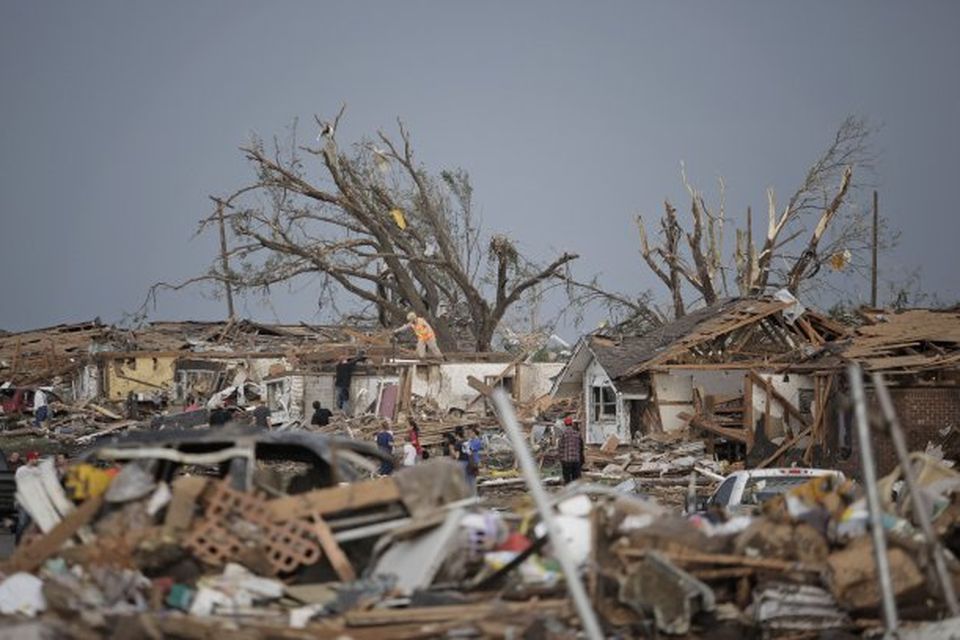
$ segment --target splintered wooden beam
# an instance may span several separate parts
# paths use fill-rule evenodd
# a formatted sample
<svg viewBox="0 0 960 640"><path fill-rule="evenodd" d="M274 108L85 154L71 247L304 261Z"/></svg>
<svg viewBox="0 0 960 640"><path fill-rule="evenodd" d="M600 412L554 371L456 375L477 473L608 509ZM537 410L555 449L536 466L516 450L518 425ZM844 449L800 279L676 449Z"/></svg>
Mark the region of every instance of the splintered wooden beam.
<svg viewBox="0 0 960 640"><path fill-rule="evenodd" d="M704 416L698 415L694 415L684 412L679 412L678 417L682 420L688 422L691 426L716 435L745 444L748 448L753 446L753 436L752 432L746 430L734 428L722 427Z"/></svg>
<svg viewBox="0 0 960 640"><path fill-rule="evenodd" d="M515 371L517 366L527 358L528 352L524 352L509 364L492 380L491 384L487 385L476 378L472 376L468 376L468 384L473 388L478 391L478 395L469 400L466 405L468 409L483 397L489 396L492 391L511 371ZM481 385L480 387L476 386L475 382Z"/></svg>
<svg viewBox="0 0 960 640"><path fill-rule="evenodd" d="M101 495L88 499L62 520L48 533L37 540L27 545L19 547L7 564L6 568L8 574L20 571L31 572L37 569L50 557L59 551L66 542L84 526L90 522L103 504L104 499Z"/></svg>
<svg viewBox="0 0 960 640"><path fill-rule="evenodd" d="M801 439L812 433L812 427L807 427L794 437L787 440L772 454L753 468L757 469L761 469L766 467L775 461L784 453L796 444Z"/></svg>
<svg viewBox="0 0 960 640"><path fill-rule="evenodd" d="M565 599L554 599L525 602L487 601L469 604L415 607L388 609L373 609L366 611L352 611L346 614L345 618L347 626L378 626L408 623L435 623L453 620L465 622L512 614L569 614L572 608L570 602Z"/></svg>
<svg viewBox="0 0 960 640"><path fill-rule="evenodd" d="M317 490L306 493L269 500L266 505L273 519L278 522L316 515L323 516L334 513L400 501L400 491L393 478L381 478L372 480Z"/></svg>
<svg viewBox="0 0 960 640"><path fill-rule="evenodd" d="M736 330L759 321L781 311L791 304L780 301L773 300L759 304L757 308L742 310L734 310L726 314L706 321L692 334L684 338L656 357L635 367L630 368L624 375L631 376L661 364L703 342L732 332Z"/></svg>
<svg viewBox="0 0 960 640"><path fill-rule="evenodd" d="M731 554L721 554L686 552L666 552L659 552L672 562L679 564L706 564L711 565L748 567L783 572L791 571L817 573L822 572L825 566L770 558L760 558ZM644 558L648 553L648 549L628 548L621 548L614 551L620 558Z"/></svg>
<svg viewBox="0 0 960 640"><path fill-rule="evenodd" d="M479 397L488 397L493 394L494 388L475 377L470 374L467 378L468 385L475 390L479 392Z"/></svg>
<svg viewBox="0 0 960 640"><path fill-rule="evenodd" d="M356 573L351 563L333 536L331 529L321 516L313 514L313 529L328 560L342 582L351 582L356 580Z"/></svg>
<svg viewBox="0 0 960 640"><path fill-rule="evenodd" d="M781 404L785 412L795 418L805 428L809 428L810 425L806 418L795 405L794 405L784 396L775 389L769 379L764 378L754 371L750 370L746 375L756 384L763 386L767 397L766 403L767 411L769 413L770 397ZM769 424L764 426L769 428Z"/></svg>

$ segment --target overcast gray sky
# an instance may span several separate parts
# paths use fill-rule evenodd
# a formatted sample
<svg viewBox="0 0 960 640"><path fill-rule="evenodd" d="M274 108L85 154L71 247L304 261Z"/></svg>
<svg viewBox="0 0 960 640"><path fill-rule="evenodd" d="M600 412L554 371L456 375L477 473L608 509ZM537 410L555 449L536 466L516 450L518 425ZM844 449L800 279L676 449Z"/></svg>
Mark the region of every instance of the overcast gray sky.
<svg viewBox="0 0 960 640"><path fill-rule="evenodd" d="M191 239L198 219L208 212L207 194L229 192L250 175L237 149L252 133L279 134L295 118L334 114L342 101L348 104L341 142L391 126L398 115L410 125L420 159L432 168L461 166L470 171L487 228L508 232L537 258L565 249L579 251L581 273L599 273L611 286L634 291L657 286L639 260L632 218L638 211L659 214L663 198L685 201L677 167L682 159L692 179L710 191L717 174L726 177L729 212L763 208L767 185L786 196L847 114L861 114L884 126L876 140L883 155L877 174L883 211L904 234L898 249L884 258L885 277L921 266L923 289L958 298L956 184L960 169L960 2L244 2L238 1L70 2L0 0L0 264L6 274L0 328L17 329L100 317L110 322L138 306L151 282L188 277L203 270L215 250L214 238ZM252 299L241 306L244 314L264 320L317 322L316 297L308 281L291 292L278 291L268 307ZM221 318L224 305L194 293L163 294L153 318Z"/></svg>

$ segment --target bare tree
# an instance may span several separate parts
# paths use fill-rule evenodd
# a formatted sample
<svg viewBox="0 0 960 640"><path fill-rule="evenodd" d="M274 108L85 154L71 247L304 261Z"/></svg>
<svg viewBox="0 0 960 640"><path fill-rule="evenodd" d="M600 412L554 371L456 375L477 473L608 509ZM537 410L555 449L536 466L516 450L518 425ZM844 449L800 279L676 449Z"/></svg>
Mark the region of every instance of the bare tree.
<svg viewBox="0 0 960 640"><path fill-rule="evenodd" d="M707 305L730 293L727 272L731 272L739 295L751 295L773 288L785 288L795 293L814 279L825 265L863 272L869 259L869 220L866 212L853 205L850 194L859 188L854 176L870 174L875 157L868 143L873 130L862 118L849 117L841 125L828 147L809 169L802 184L789 199L783 209L778 209L773 188L767 190L768 210L767 231L758 250L752 231L752 213L748 208L743 225L735 230L735 246L729 259L724 261L725 186L721 178L719 203L714 209L708 206L702 193L691 186L683 169L681 174L691 202L686 231L670 201L665 202L656 242L651 240L642 217L638 216L641 255L647 265L670 292L675 317L685 315L688 305L685 298L692 293Z"/></svg>
<svg viewBox="0 0 960 640"><path fill-rule="evenodd" d="M379 131L375 138L341 148L336 133L344 109L330 123L315 119L321 131L315 145L298 145L295 126L288 141L267 145L258 138L242 150L254 170L255 180L227 197L214 199L216 211L200 223L200 232L217 224L222 214L233 238L225 260L216 259L205 274L176 285L158 283L151 290L148 302L160 288L178 288L201 281L229 283L237 290L265 289L307 274L320 275L321 303L350 300L375 311L381 326L396 326L410 310L429 319L444 347L455 347L458 336L467 335L477 350L489 350L494 333L506 312L539 284L554 277L578 255L564 252L543 266L525 259L512 239L502 234L484 235L473 207L473 191L467 174L461 170L430 174L415 158L409 133L401 121L395 137Z"/></svg>

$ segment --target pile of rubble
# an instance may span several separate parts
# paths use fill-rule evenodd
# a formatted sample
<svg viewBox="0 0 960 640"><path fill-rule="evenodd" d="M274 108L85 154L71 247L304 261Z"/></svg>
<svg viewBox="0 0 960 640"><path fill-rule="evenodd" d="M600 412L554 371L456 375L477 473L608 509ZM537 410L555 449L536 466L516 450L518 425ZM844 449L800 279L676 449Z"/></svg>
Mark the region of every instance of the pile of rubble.
<svg viewBox="0 0 960 640"><path fill-rule="evenodd" d="M384 456L371 443L299 430L268 431L235 427L144 432L104 442L74 461L61 482L51 460L18 477L16 493L35 523L0 570L0 627L75 637L207 638L223 630L245 638L572 637L745 634L816 636L823 632L865 633L883 627L877 613L888 589L903 620L932 621L950 614L945 637L960 630L954 584L960 584L960 475L948 462L915 452L910 465L873 484L883 514L869 507L860 487L838 474L821 475L748 511L684 513L648 496L650 487L669 486L688 492L691 478L728 472L707 455L703 443L645 438L623 452L612 439L589 455L589 474L607 484L581 481L546 496L536 470L549 448L549 429L523 431L505 421L506 440L488 433L490 449L515 452L524 476L515 478L538 505L494 510L472 491L460 465L449 459L431 460L382 478L373 473ZM877 555L871 522L879 522L887 552Z"/></svg>
<svg viewBox="0 0 960 640"><path fill-rule="evenodd" d="M253 638L283 632L284 637L334 637L347 631L353 637L401 637L412 629L490 628L532 624L538 613L564 619L569 615L555 567L538 560L536 602L517 603L525 594L492 598L486 590L504 563L531 545L529 538L517 532L514 520L477 507L459 465L449 460L431 461L383 478L370 478L380 456L369 444L305 433L223 429L147 434L107 443L80 459L67 473L66 483L77 504L61 490L52 461L44 461L33 475L18 478L18 499L30 513L38 530L26 537L0 572L0 613L7 617L0 625L15 625L20 618L38 616L34 623L70 636L195 637L219 628L237 630Z"/></svg>

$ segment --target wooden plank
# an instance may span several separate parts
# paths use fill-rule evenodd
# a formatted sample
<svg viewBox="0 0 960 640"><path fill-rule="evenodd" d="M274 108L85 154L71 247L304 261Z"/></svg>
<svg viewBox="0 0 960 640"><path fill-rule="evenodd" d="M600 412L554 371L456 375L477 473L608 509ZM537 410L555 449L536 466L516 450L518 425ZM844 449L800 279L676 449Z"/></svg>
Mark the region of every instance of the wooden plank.
<svg viewBox="0 0 960 640"><path fill-rule="evenodd" d="M7 564L8 574L20 571L33 572L38 568L50 557L59 551L66 542L84 526L90 522L99 510L104 500L102 495L88 499L75 510L69 514L48 533L35 542L18 548Z"/></svg>
<svg viewBox="0 0 960 640"><path fill-rule="evenodd" d="M754 409L753 400L753 382L750 376L746 374L744 381L744 391L743 426L744 430L749 433L753 432L755 426L753 414Z"/></svg>
<svg viewBox="0 0 960 640"><path fill-rule="evenodd" d="M357 579L356 573L351 563L339 545L334 538L330 528L320 515L313 514L313 527L319 542L330 563L336 572L341 581L346 582L351 582Z"/></svg>
<svg viewBox="0 0 960 640"><path fill-rule="evenodd" d="M484 386L491 390L499 384L507 375L511 370L515 370L518 364L524 361L530 355L526 352L524 352L516 358L495 377L491 384L488 385L484 383ZM470 410L470 407L482 398L489 396L489 392L482 391L472 384L469 385L479 392L477 395L467 402L466 409ZM470 378L477 379L468 375L468 384ZM515 379L515 390L517 385Z"/></svg>
<svg viewBox="0 0 960 640"><path fill-rule="evenodd" d="M77 437L75 441L78 444L84 444L114 432L128 428L139 423L137 420L125 420L113 423L108 427L99 431L81 436Z"/></svg>
<svg viewBox="0 0 960 640"><path fill-rule="evenodd" d="M795 405L792 404L786 397L781 394L773 387L768 378L766 379L761 376L754 371L749 371L747 375L752 378L755 383L764 385L768 399L771 397L780 403L786 413L790 414L798 420L803 427L809 427L810 425L806 418ZM770 405L768 400L767 405Z"/></svg>
<svg viewBox="0 0 960 640"><path fill-rule="evenodd" d="M687 422L693 427L745 444L749 449L753 444L753 436L752 432L740 429L734 428L721 427L711 420L703 416L689 414L681 411L677 417Z"/></svg>
<svg viewBox="0 0 960 640"><path fill-rule="evenodd" d="M771 433L772 410L773 388L769 378L764 380L764 390L765 394L764 401L764 429L766 437L769 438ZM785 420L787 417L785 414L784 416Z"/></svg>
<svg viewBox="0 0 960 640"><path fill-rule="evenodd" d="M366 611L351 611L345 615L347 626L381 626L408 623L425 623L444 622L450 620L471 621L506 615L517 614L549 613L562 614L571 612L570 602L564 599L518 602L496 601L490 600L473 604L400 608L394 609L374 609Z"/></svg>
<svg viewBox="0 0 960 640"><path fill-rule="evenodd" d="M686 552L681 553L660 551L661 554L665 556L672 562L680 564L708 564L724 566L735 566L776 571L793 571L817 573L823 571L825 567L821 565L807 564L770 558L757 558L732 554L721 554ZM616 550L616 554L624 558L641 558L646 556L648 550L635 548L624 548Z"/></svg>
<svg viewBox="0 0 960 640"><path fill-rule="evenodd" d="M478 397L488 397L492 394L494 390L492 386L488 385L474 376L470 375L467 378L468 385L474 389L480 394Z"/></svg>
<svg viewBox="0 0 960 640"><path fill-rule="evenodd" d="M124 417L99 405L90 402L87 406L94 411L104 416L114 420L120 420Z"/></svg>
<svg viewBox="0 0 960 640"><path fill-rule="evenodd" d="M163 528L164 534L174 538L186 531L191 526L197 501L208 484L208 478L201 476L181 476L172 482L172 498L167 508Z"/></svg>
<svg viewBox="0 0 960 640"><path fill-rule="evenodd" d="M399 489L393 478L382 478L317 490L306 493L269 500L266 505L272 516L278 523L296 518L303 518L318 515L322 516L343 511L385 504L401 500Z"/></svg>
<svg viewBox="0 0 960 640"><path fill-rule="evenodd" d="M745 577L753 575L757 569L750 567L730 567L722 569L694 570L689 573L701 580L714 580L731 579Z"/></svg>
<svg viewBox="0 0 960 640"><path fill-rule="evenodd" d="M802 438L810 434L812 430L812 427L808 427L794 437L786 441L770 456L756 465L755 469L762 469L776 460L785 452L794 445Z"/></svg>

